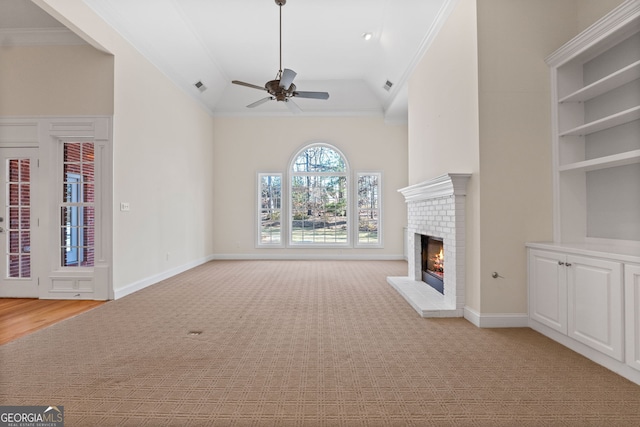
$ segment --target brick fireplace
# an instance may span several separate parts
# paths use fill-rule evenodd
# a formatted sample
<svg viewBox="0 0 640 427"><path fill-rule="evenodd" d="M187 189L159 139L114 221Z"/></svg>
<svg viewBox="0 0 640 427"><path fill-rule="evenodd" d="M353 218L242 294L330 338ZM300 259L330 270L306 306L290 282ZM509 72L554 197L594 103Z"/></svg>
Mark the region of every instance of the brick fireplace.
<svg viewBox="0 0 640 427"><path fill-rule="evenodd" d="M406 234L408 270L408 277L388 277L387 280L422 317L462 317L464 313L465 283L465 212L466 190L469 174L448 174L398 190L404 195L407 206L408 218ZM443 241L443 293L423 281L423 235Z"/></svg>

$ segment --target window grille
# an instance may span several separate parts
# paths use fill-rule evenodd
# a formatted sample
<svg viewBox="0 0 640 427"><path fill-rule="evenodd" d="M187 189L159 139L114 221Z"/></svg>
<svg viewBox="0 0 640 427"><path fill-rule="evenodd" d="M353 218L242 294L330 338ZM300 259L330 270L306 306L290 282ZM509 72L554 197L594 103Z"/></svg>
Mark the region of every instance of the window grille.
<svg viewBox="0 0 640 427"><path fill-rule="evenodd" d="M95 181L94 142L70 142L63 142L62 199L60 206L60 263L62 267L94 267L95 247Z"/></svg>
<svg viewBox="0 0 640 427"><path fill-rule="evenodd" d="M258 181L258 193L259 215L258 222L259 236L258 245L273 246L277 246L282 245L282 174L259 174Z"/></svg>

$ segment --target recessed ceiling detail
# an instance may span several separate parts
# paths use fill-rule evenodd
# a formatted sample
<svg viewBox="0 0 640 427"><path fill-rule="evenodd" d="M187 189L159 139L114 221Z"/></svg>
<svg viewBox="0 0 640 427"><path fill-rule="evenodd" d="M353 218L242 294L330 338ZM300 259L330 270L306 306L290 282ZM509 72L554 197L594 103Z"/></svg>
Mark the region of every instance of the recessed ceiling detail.
<svg viewBox="0 0 640 427"><path fill-rule="evenodd" d="M289 1L286 5L286 24L282 33L283 63L299 74L295 84L306 91L325 91L331 94L330 99L320 102L314 99L300 99L299 103L304 115L383 115L394 120L406 119L408 77L455 4L455 0L351 0L326 0L315 2ZM278 47L278 28L273 24L278 18L278 11L273 6L273 0L82 0L186 93L191 95L214 116L289 115L288 109L279 102L267 103L259 108L247 109L246 105L256 101L254 92L230 83L232 79L251 82L262 82L277 69ZM24 12L6 4L34 4L30 1L0 0L0 30L9 26L27 28L29 21L16 18ZM206 82L206 91L194 91L194 82ZM388 80L393 82L393 91L387 91L379 83ZM372 32L372 38L365 44L359 35Z"/></svg>

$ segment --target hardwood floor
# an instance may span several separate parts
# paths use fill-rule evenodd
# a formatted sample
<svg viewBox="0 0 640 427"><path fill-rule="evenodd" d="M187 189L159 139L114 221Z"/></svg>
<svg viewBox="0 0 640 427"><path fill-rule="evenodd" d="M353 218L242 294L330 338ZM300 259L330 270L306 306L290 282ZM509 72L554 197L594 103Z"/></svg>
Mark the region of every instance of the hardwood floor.
<svg viewBox="0 0 640 427"><path fill-rule="evenodd" d="M0 298L0 346L20 337L44 328L65 319L79 314L106 303L106 301L80 300L52 300L9 298Z"/></svg>

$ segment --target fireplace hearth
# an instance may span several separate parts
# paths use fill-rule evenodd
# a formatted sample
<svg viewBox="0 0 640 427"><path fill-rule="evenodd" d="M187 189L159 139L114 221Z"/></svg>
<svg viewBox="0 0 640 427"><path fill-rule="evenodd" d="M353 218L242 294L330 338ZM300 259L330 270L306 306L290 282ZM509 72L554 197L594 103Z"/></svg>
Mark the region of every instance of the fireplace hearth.
<svg viewBox="0 0 640 427"><path fill-rule="evenodd" d="M406 254L408 263L408 277L388 277L387 280L422 317L460 317L464 316L465 280L465 243L466 225L465 216L466 186L471 174L447 174L431 180L398 190L404 195L407 206Z"/></svg>

